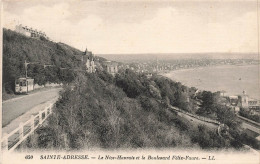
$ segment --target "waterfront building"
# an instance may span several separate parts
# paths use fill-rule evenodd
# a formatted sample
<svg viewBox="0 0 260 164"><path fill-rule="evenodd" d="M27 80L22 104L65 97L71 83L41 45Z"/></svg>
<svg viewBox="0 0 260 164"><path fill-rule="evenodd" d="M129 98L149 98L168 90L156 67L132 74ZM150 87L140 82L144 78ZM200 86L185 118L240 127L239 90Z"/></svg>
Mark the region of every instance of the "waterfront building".
<svg viewBox="0 0 260 164"><path fill-rule="evenodd" d="M249 97L248 104L248 108L250 109L250 113L253 114L258 114L259 116L260 112L260 101L256 99L250 98Z"/></svg>
<svg viewBox="0 0 260 164"><path fill-rule="evenodd" d="M248 106L248 101L249 97L246 93L246 91L243 91L243 94L241 96L241 105L243 108L247 108Z"/></svg>
<svg viewBox="0 0 260 164"><path fill-rule="evenodd" d="M237 106L239 101L239 100L238 96L231 96L227 97L229 98L229 103L233 106Z"/></svg>
<svg viewBox="0 0 260 164"><path fill-rule="evenodd" d="M256 99L252 98L251 98L247 95L245 91L243 91L243 95L241 97L241 105L243 108L247 108L250 109L251 113L260 113L260 101Z"/></svg>

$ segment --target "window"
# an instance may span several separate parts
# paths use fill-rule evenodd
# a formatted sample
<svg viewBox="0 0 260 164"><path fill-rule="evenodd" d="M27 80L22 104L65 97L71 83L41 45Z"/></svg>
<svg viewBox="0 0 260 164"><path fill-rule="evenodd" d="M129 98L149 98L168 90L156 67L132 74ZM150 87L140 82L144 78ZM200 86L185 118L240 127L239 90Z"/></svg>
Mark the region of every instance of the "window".
<svg viewBox="0 0 260 164"><path fill-rule="evenodd" d="M26 86L26 81L24 80L22 81L20 81L20 86Z"/></svg>

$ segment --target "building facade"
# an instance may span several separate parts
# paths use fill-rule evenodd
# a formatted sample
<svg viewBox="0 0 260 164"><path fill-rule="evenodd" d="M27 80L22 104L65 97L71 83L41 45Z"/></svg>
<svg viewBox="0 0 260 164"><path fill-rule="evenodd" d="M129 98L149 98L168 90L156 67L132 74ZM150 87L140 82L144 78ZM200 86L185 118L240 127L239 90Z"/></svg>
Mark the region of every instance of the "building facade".
<svg viewBox="0 0 260 164"><path fill-rule="evenodd" d="M249 97L246 93L247 92L243 91L243 95L241 97L241 105L243 108L247 108L259 111L260 109L260 101L256 99L250 98Z"/></svg>
<svg viewBox="0 0 260 164"><path fill-rule="evenodd" d="M249 98L245 91L243 91L243 94L241 96L241 105L243 108L247 108L248 106L248 102Z"/></svg>
<svg viewBox="0 0 260 164"><path fill-rule="evenodd" d="M104 64L106 68L108 73L112 74L114 76L116 76L114 75L118 73L118 63L110 61L106 61L105 63L104 61Z"/></svg>
<svg viewBox="0 0 260 164"><path fill-rule="evenodd" d="M30 28L26 26L23 26L21 23L20 25L16 25L15 27L15 31L28 37L34 38L38 38L43 37L48 40L49 40L49 39L45 33L45 32L38 31L35 29Z"/></svg>
<svg viewBox="0 0 260 164"><path fill-rule="evenodd" d="M92 52L87 50L87 47L84 54L85 55L87 59L86 60L86 65L85 63L86 67L86 71L89 73L95 73L96 70L95 65L95 57L93 53L92 55Z"/></svg>
<svg viewBox="0 0 260 164"><path fill-rule="evenodd" d="M230 105L235 106L237 106L239 102L239 100L238 96L229 96L228 99L229 97L229 101Z"/></svg>

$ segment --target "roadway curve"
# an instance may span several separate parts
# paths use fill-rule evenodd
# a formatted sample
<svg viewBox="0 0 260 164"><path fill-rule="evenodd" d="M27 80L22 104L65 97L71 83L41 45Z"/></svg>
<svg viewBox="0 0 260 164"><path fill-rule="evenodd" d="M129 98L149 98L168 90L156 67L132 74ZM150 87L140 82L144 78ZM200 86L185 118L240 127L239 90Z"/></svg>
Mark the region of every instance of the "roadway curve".
<svg viewBox="0 0 260 164"><path fill-rule="evenodd" d="M199 119L191 116L185 113L186 112L176 107L170 106L170 108L168 108L177 112L179 116L186 118L188 120L193 122L193 124L198 125L202 124L210 128L211 129L217 129L220 123L216 124L217 123L212 123L212 122ZM212 119L206 118L207 120L211 120ZM190 113L190 114L195 116L195 115Z"/></svg>
<svg viewBox="0 0 260 164"><path fill-rule="evenodd" d="M18 117L28 111L34 107L38 105L46 102L55 98L59 95L59 90L60 92L61 88L53 88L46 91L41 91L31 94L16 98L5 101L2 104L2 127L4 127L10 123L10 122Z"/></svg>

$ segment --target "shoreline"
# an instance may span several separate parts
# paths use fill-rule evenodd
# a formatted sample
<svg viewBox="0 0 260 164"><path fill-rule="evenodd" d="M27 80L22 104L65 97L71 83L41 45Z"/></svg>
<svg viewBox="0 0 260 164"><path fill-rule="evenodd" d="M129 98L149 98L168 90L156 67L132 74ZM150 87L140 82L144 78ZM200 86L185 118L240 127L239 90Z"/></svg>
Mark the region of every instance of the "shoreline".
<svg viewBox="0 0 260 164"><path fill-rule="evenodd" d="M216 68L220 67L223 68L238 67L248 67L259 66L259 64L252 64L248 65L217 65L207 66L203 66L191 68L183 68L174 70L170 70L169 72L164 73L160 73L158 74L163 76L165 75L168 74L175 72L178 72L190 70L195 70L209 68Z"/></svg>
<svg viewBox="0 0 260 164"><path fill-rule="evenodd" d="M216 87L209 87L211 88L203 87L203 84L205 81L195 78L194 81L197 84L191 84L193 83L187 84L187 81L189 80L181 80L172 76L175 73L181 73L187 71L192 71L201 70L205 71L206 68L210 69L215 68L219 69L232 68L246 68L257 67L258 65L259 73L260 69L258 64L252 64L248 65L248 64L246 65L218 65L202 67L188 68L181 69L175 70L170 71L165 73L159 73L159 75L166 77L174 81L179 82L188 87L194 87L200 90L215 92L220 91L225 91L225 96L241 95L243 90L244 89L241 89L241 93L235 93L237 92L235 88L234 91L225 89L227 86L222 89L218 88L220 86ZM258 95L256 96L257 93L252 94L252 91L251 94L249 92L249 97L252 98L259 100L260 100L260 95ZM250 82L249 84L246 85L250 85ZM246 83L246 81L243 82ZM206 79L208 80L207 77ZM200 86L201 84L202 86ZM203 80L203 77L202 78ZM259 87L258 88L259 90Z"/></svg>

